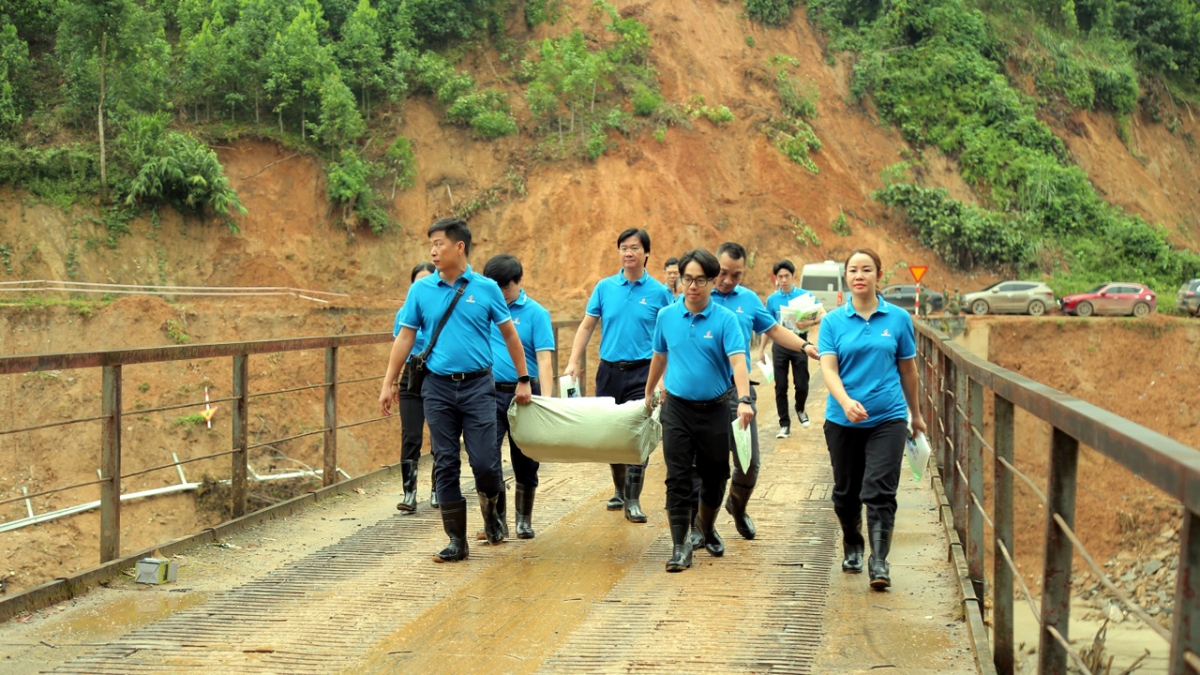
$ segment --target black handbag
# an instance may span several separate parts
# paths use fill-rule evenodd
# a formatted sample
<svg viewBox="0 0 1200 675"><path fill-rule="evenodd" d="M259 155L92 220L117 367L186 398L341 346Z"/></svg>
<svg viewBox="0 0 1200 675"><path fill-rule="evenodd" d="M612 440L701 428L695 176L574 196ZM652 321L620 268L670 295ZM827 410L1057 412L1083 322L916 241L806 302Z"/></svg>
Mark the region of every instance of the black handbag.
<svg viewBox="0 0 1200 675"><path fill-rule="evenodd" d="M411 357L407 365L408 373L408 392L420 395L423 382L428 372L427 362L431 352L436 344L439 336L450 317L470 280L466 279L462 285L457 289L454 297L431 337L430 342L424 351Z"/></svg>

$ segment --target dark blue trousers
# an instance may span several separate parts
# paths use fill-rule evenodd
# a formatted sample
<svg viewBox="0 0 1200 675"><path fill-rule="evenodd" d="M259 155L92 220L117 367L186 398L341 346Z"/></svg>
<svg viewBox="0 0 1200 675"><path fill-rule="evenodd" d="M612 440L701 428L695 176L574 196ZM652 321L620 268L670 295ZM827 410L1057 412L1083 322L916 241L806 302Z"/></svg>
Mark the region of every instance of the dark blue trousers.
<svg viewBox="0 0 1200 675"><path fill-rule="evenodd" d="M477 490L490 497L495 496L503 489L503 481L500 454L495 444L496 410L494 380L490 375L463 381L453 381L448 378L430 374L422 384L422 393L426 421L430 429L438 499L443 505L464 500L460 485L461 460L460 451L460 437L465 446Z"/></svg>
<svg viewBox="0 0 1200 675"><path fill-rule="evenodd" d="M511 436L507 412L516 394L497 389L495 393L496 401L496 428L495 447L497 456L501 455L501 448L506 435L509 443L510 456L516 483L531 487L538 487L538 473L539 463L525 456ZM532 384L532 395L541 395L540 384L536 382Z"/></svg>

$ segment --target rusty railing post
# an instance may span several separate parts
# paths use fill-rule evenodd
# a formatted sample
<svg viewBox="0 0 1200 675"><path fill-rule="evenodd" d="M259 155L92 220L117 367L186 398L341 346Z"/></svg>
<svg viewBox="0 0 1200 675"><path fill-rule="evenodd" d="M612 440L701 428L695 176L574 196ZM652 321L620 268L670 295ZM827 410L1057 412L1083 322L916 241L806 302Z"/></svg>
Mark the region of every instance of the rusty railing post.
<svg viewBox="0 0 1200 675"><path fill-rule="evenodd" d="M983 507L984 503L983 476L983 446L979 437L968 429L968 464L967 468L969 492L978 506L968 503L968 540L964 542L967 552L969 574L982 610L986 595L986 581L984 545L985 536ZM970 425L982 435L983 423L984 394L982 384L974 379L969 379L967 404L964 408L969 416Z"/></svg>
<svg viewBox="0 0 1200 675"><path fill-rule="evenodd" d="M245 515L247 503L247 477L248 455L247 451L248 391L248 355L241 354L233 356L233 394L237 399L233 404L232 427L232 438L233 448L231 473L232 517L237 518Z"/></svg>
<svg viewBox="0 0 1200 675"><path fill-rule="evenodd" d="M1169 675L1189 675L1194 672L1185 661L1185 653L1200 654L1200 517L1185 507L1180 535L1180 549L1174 605L1174 619L1168 671Z"/></svg>
<svg viewBox="0 0 1200 675"><path fill-rule="evenodd" d="M948 500L952 503L954 484L957 476L953 469L953 459L954 401L955 366L947 353L940 347L940 352L942 356L942 395L941 416L942 438L940 451L941 471L944 491Z"/></svg>
<svg viewBox="0 0 1200 675"><path fill-rule="evenodd" d="M337 381L338 377L337 368L337 347L327 347L325 354L325 413L324 456L323 485L328 486L338 482L337 471Z"/></svg>
<svg viewBox="0 0 1200 675"><path fill-rule="evenodd" d="M102 367L102 414L105 418L103 422L101 467L102 477L108 481L100 483L101 501L100 562L104 563L118 558L120 554L121 436L121 365L108 365Z"/></svg>
<svg viewBox="0 0 1200 675"><path fill-rule="evenodd" d="M1057 513L1069 527L1074 527L1079 442L1058 428L1053 429L1047 495L1045 550L1043 565L1043 593L1041 610L1042 614L1039 645L1038 671L1040 675L1067 675L1068 652L1051 635L1048 628L1054 627L1064 640L1069 640L1069 627L1071 592L1071 579L1073 550L1072 545L1053 517Z"/></svg>
<svg viewBox="0 0 1200 675"><path fill-rule="evenodd" d="M959 473L960 468L966 474L965 462L968 456L968 437L967 420L963 418L968 409L967 395L968 391L966 372L956 364L954 375L955 393L955 406L951 413L954 423L953 430L954 462L948 472L955 477L952 504L956 532L965 550L968 545L967 529L969 502L967 494L969 487Z"/></svg>
<svg viewBox="0 0 1200 675"><path fill-rule="evenodd" d="M993 491L993 518L995 525L995 537L1013 556L1014 520L1013 490L1014 476L999 462L1001 458L1010 463L1014 461L1014 404L996 394L994 398L994 446L995 451ZM994 556L993 617L993 641L994 663L999 675L1013 675L1015 667L1014 626L1014 580L1011 570L997 550Z"/></svg>

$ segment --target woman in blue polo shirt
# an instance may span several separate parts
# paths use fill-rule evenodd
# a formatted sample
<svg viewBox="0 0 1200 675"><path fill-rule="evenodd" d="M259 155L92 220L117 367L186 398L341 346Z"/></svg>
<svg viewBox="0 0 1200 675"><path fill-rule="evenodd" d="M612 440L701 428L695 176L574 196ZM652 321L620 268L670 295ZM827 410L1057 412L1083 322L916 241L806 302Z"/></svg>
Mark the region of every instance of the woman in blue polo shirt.
<svg viewBox="0 0 1200 675"><path fill-rule="evenodd" d="M396 401L398 402L401 422L401 461L404 494L396 509L410 514L416 510L416 496L417 470L421 453L425 420L422 397L417 393L408 391L409 372L407 362L398 384ZM411 283L434 273L436 269L432 263L427 261L420 263L413 268L411 275ZM414 355L424 350L428 336L418 332L412 351ZM438 508L436 493L436 478L432 482L430 504L431 508ZM402 309L397 312L393 330L393 338L398 336L401 328L400 321Z"/></svg>
<svg viewBox="0 0 1200 675"><path fill-rule="evenodd" d="M872 551L868 566L871 587L879 591L890 587L890 568L887 562L897 506L896 497L907 434L906 416L911 413L913 432L926 430L918 399L918 379L914 330L910 314L884 301L876 292L883 271L880 256L870 249L856 249L846 261L845 278L852 291L852 301L825 316L822 322L818 344L823 377L829 391L824 429L835 480L832 501L844 534L843 572L861 573L864 543L861 531L863 504L867 507L868 530Z"/></svg>
<svg viewBox="0 0 1200 675"><path fill-rule="evenodd" d="M686 252L680 261L682 300L662 308L657 315L653 336L653 353L645 388L646 408L652 407L653 389L661 378L667 393L661 416L667 493L666 503L673 544L672 558L666 563L667 572L678 572L691 566L693 545L687 540L692 523L693 475L698 475L701 483L700 500L696 521L704 546L712 556L722 556L725 546L715 529L715 520L730 473L731 428L728 407L729 382L734 381L738 397L737 415L743 429L754 423L746 355L748 346L735 313L716 303L706 287L721 271L717 258L702 248Z"/></svg>

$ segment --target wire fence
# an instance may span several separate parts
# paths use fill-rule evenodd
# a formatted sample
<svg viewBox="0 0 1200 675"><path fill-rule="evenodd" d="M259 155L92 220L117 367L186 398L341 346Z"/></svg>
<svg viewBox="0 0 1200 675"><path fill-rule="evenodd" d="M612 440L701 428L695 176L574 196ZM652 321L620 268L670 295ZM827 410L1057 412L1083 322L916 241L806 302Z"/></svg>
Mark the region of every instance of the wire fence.
<svg viewBox="0 0 1200 675"><path fill-rule="evenodd" d="M1097 580L1125 608L1165 641L1169 651L1169 674L1200 673L1200 486L1200 455L1197 451L1117 416L980 359L927 325L918 325L920 373L933 454L951 506L954 529L967 552L967 565L975 598L982 610L986 594L985 537L994 544L992 603L992 664L1000 675L1015 673L1014 599L1020 595L1039 622L1038 673L1066 674L1069 660L1082 672L1092 674L1081 652L1073 647L1069 638L1073 556L1077 554ZM1176 499L1184 506L1172 630L1167 630L1115 583L1084 546L1074 528L1078 457L1081 443L1114 460ZM1014 562L1014 479L1025 483L1045 510L1045 543L1042 555L1042 596L1039 604ZM1046 489L1015 465L1015 411L1019 408L1052 426ZM991 514L984 503L984 462L991 466L993 479ZM993 403L991 417L985 420L984 391L990 391ZM992 441L984 434L990 425Z"/></svg>

